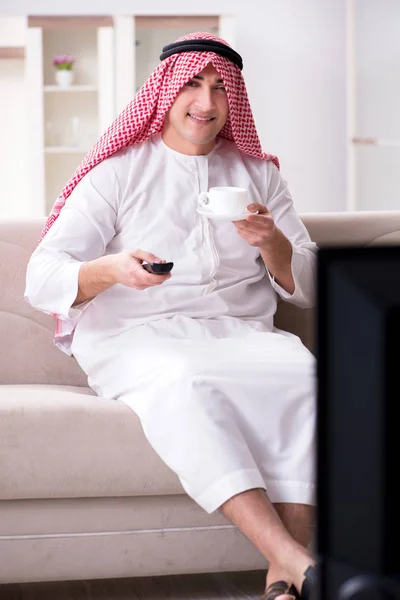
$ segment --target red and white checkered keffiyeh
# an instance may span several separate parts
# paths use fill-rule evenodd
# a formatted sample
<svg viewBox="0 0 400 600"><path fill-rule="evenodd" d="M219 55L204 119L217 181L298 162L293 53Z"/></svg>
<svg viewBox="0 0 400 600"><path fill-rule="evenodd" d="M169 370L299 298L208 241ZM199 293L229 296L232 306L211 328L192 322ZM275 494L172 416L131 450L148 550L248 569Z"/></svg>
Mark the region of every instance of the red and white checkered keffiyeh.
<svg viewBox="0 0 400 600"><path fill-rule="evenodd" d="M225 125L218 135L234 142L241 152L260 159L271 160L279 167L279 162L276 157L263 152L256 129L243 77L239 67L226 58L216 53L207 51L203 52L190 51L173 55L162 61L127 106L113 122L83 160L57 199L41 234L40 243L58 217L67 199L80 180L96 165L124 147L142 142L163 130L165 117L182 87L198 73L211 63L221 76L227 95L229 110L229 115ZM222 39L209 33L197 32L182 37L178 41L201 39L217 41L229 45ZM56 337L63 337L63 322L57 319Z"/></svg>

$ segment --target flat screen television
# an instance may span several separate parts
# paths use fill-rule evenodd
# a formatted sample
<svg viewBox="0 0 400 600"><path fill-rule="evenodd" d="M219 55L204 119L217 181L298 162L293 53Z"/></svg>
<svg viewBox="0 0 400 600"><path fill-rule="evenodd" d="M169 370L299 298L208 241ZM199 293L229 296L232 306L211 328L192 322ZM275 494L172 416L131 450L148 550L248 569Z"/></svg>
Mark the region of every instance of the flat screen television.
<svg viewBox="0 0 400 600"><path fill-rule="evenodd" d="M316 346L317 368L317 553L319 557L319 583L317 597L321 600L331 600L400 598L400 247L376 247L322 248L318 252Z"/></svg>

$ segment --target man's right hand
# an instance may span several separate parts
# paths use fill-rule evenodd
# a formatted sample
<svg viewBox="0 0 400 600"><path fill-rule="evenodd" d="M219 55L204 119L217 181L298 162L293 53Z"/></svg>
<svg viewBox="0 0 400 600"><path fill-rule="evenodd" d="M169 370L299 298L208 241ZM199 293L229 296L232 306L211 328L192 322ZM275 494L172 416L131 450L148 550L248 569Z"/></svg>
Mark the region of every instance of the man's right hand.
<svg viewBox="0 0 400 600"><path fill-rule="evenodd" d="M143 261L159 263L166 263L166 260L161 259L153 254L142 250L138 249L133 251L126 251L113 255L108 256L110 263L112 275L115 279L114 283L119 283L139 290L143 290L156 285L160 285L171 277L170 273L158 275L151 274L142 267Z"/></svg>
<svg viewBox="0 0 400 600"><path fill-rule="evenodd" d="M143 290L153 286L162 284L171 277L170 273L160 275L152 274L145 270L142 266L143 261L162 263L167 262L150 253L139 249L132 251L124 251L117 254L107 255L83 264L80 269L78 283L78 293L72 306L75 306L95 297L96 295L117 283L140 290Z"/></svg>

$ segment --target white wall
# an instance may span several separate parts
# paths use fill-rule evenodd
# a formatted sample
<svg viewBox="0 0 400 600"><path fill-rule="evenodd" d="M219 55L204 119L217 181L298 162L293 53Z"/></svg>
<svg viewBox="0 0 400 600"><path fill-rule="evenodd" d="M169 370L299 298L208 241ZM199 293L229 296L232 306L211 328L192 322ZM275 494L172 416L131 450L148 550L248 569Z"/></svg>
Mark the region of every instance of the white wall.
<svg viewBox="0 0 400 600"><path fill-rule="evenodd" d="M26 111L24 73L24 59L0 59L0 218L2 215L12 218L26 215L28 210L28 179L25 175L28 171L28 153L24 142L26 134ZM0 47L23 47L26 41L26 19L20 18L1 18L1 8L0 10Z"/></svg>
<svg viewBox="0 0 400 600"><path fill-rule="evenodd" d="M15 218L29 215L28 196L28 154L26 144L26 111L24 71L24 59L5 59L0 61L0 217Z"/></svg>
<svg viewBox="0 0 400 600"><path fill-rule="evenodd" d="M277 154L281 161L282 173L288 181L298 211L330 211L345 210L347 177L346 130L345 29L346 25L345 0L291 0L281 1L264 0L263 13L242 14L240 22L242 28L238 35L238 40L245 58L245 77L258 129L265 150Z"/></svg>
<svg viewBox="0 0 400 600"><path fill-rule="evenodd" d="M203 0L201 4L190 4L185 0L152 0L145 3L132 0L69 0L68 14L145 14L149 15L210 14L235 14L238 24L236 49L242 54L244 61L244 73L257 126L264 149L279 156L283 175L288 180L298 212L337 210L344 210L346 205L346 128L345 69L345 0L262 0ZM14 0L12 5L0 8L3 14L65 14L65 4L55 3L51 0L38 0L34 3L24 0Z"/></svg>
<svg viewBox="0 0 400 600"><path fill-rule="evenodd" d="M3 10L4 7L0 5L0 46L7 47L22 47L26 41L26 33L27 17L8 17L2 18Z"/></svg>
<svg viewBox="0 0 400 600"><path fill-rule="evenodd" d="M387 209L400 210L400 113L399 109L400 87L400 4L399 0L355 0L355 55L356 69L355 92L357 110L355 116L356 136L369 137L397 142L398 147L372 146L357 146L355 151L356 163L356 195L358 208L366 210L375 210L382 206Z"/></svg>

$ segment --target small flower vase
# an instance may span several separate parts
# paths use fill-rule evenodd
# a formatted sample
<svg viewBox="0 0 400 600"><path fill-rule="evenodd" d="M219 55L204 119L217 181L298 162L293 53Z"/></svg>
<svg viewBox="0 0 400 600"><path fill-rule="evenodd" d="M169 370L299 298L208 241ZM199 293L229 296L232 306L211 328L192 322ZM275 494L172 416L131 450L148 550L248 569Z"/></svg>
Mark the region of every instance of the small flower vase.
<svg viewBox="0 0 400 600"><path fill-rule="evenodd" d="M74 78L74 74L73 70L61 69L59 69L55 71L55 76L57 85L64 88L69 87L72 83Z"/></svg>

